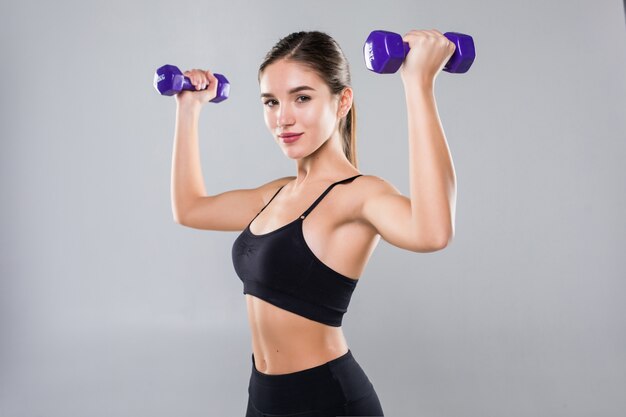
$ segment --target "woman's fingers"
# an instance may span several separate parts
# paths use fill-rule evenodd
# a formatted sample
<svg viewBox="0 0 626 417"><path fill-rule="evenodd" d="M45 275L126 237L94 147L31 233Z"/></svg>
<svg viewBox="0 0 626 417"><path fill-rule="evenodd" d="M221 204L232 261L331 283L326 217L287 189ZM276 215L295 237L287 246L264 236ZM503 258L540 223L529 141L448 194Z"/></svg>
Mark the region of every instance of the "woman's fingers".
<svg viewBox="0 0 626 417"><path fill-rule="evenodd" d="M205 78L206 76L206 82L207 86L215 87L216 88L218 81L211 71L207 70L204 73Z"/></svg>
<svg viewBox="0 0 626 417"><path fill-rule="evenodd" d="M183 72L183 74L189 78L193 86L198 90L202 90L206 88L210 83L210 79L209 75L207 75L211 72L198 69L194 69Z"/></svg>

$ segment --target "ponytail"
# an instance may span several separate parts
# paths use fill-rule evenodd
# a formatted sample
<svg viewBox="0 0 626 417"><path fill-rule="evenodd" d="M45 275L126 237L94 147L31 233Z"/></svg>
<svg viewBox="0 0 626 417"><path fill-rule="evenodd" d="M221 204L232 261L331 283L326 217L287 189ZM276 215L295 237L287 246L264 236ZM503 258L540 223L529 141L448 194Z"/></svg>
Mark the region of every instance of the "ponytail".
<svg viewBox="0 0 626 417"><path fill-rule="evenodd" d="M344 121L341 122L340 129L343 143L343 150L346 157L355 168L358 169L358 164L356 152L356 109L353 101L351 108Z"/></svg>

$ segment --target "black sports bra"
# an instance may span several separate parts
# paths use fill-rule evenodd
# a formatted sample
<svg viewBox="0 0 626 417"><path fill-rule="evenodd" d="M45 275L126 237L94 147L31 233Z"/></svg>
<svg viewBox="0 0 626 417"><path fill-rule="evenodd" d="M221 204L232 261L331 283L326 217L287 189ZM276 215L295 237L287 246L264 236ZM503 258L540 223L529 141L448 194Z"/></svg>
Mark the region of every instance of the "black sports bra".
<svg viewBox="0 0 626 417"><path fill-rule="evenodd" d="M260 235L253 234L250 230L250 225L277 195L281 187L235 240L232 249L232 258L235 271L243 283L243 293L253 295L278 307L318 322L336 327L341 326L342 318L346 312L353 292L358 281L336 272L317 258L305 241L302 229L302 221L335 185L350 182L361 174L331 184L304 213L295 220L273 231Z"/></svg>

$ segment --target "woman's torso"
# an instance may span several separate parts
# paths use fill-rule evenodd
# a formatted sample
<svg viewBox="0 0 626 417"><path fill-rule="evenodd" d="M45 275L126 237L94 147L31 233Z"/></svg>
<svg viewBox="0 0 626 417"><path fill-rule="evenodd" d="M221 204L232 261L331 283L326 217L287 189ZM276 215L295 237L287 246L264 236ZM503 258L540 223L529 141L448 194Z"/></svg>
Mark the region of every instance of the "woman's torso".
<svg viewBox="0 0 626 417"><path fill-rule="evenodd" d="M278 307L250 294L246 294L247 310L252 339L252 347L258 371L268 374L285 374L317 366L343 355L349 350L341 327L330 326L301 316ZM335 186L330 191L301 222L302 232L306 244L320 261L338 273L357 281L361 275L378 241L379 236L373 227L359 219L360 206L363 201L364 186L359 187L358 179ZM249 230L252 234L260 236L276 230L298 218L328 187L329 183L312 185L298 195L291 194L291 180L258 215L249 225Z"/></svg>

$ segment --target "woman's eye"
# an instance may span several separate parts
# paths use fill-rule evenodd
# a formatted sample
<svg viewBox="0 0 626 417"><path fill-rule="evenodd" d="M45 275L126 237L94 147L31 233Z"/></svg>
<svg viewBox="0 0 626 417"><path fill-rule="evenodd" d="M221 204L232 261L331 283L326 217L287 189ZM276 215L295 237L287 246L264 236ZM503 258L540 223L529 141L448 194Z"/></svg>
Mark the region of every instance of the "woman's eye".
<svg viewBox="0 0 626 417"><path fill-rule="evenodd" d="M273 107L276 103L276 100L272 99L270 99L266 101L265 100L264 105L265 105L269 107Z"/></svg>
<svg viewBox="0 0 626 417"><path fill-rule="evenodd" d="M300 102L304 102L310 100L310 97L306 96L299 96L298 99Z"/></svg>

